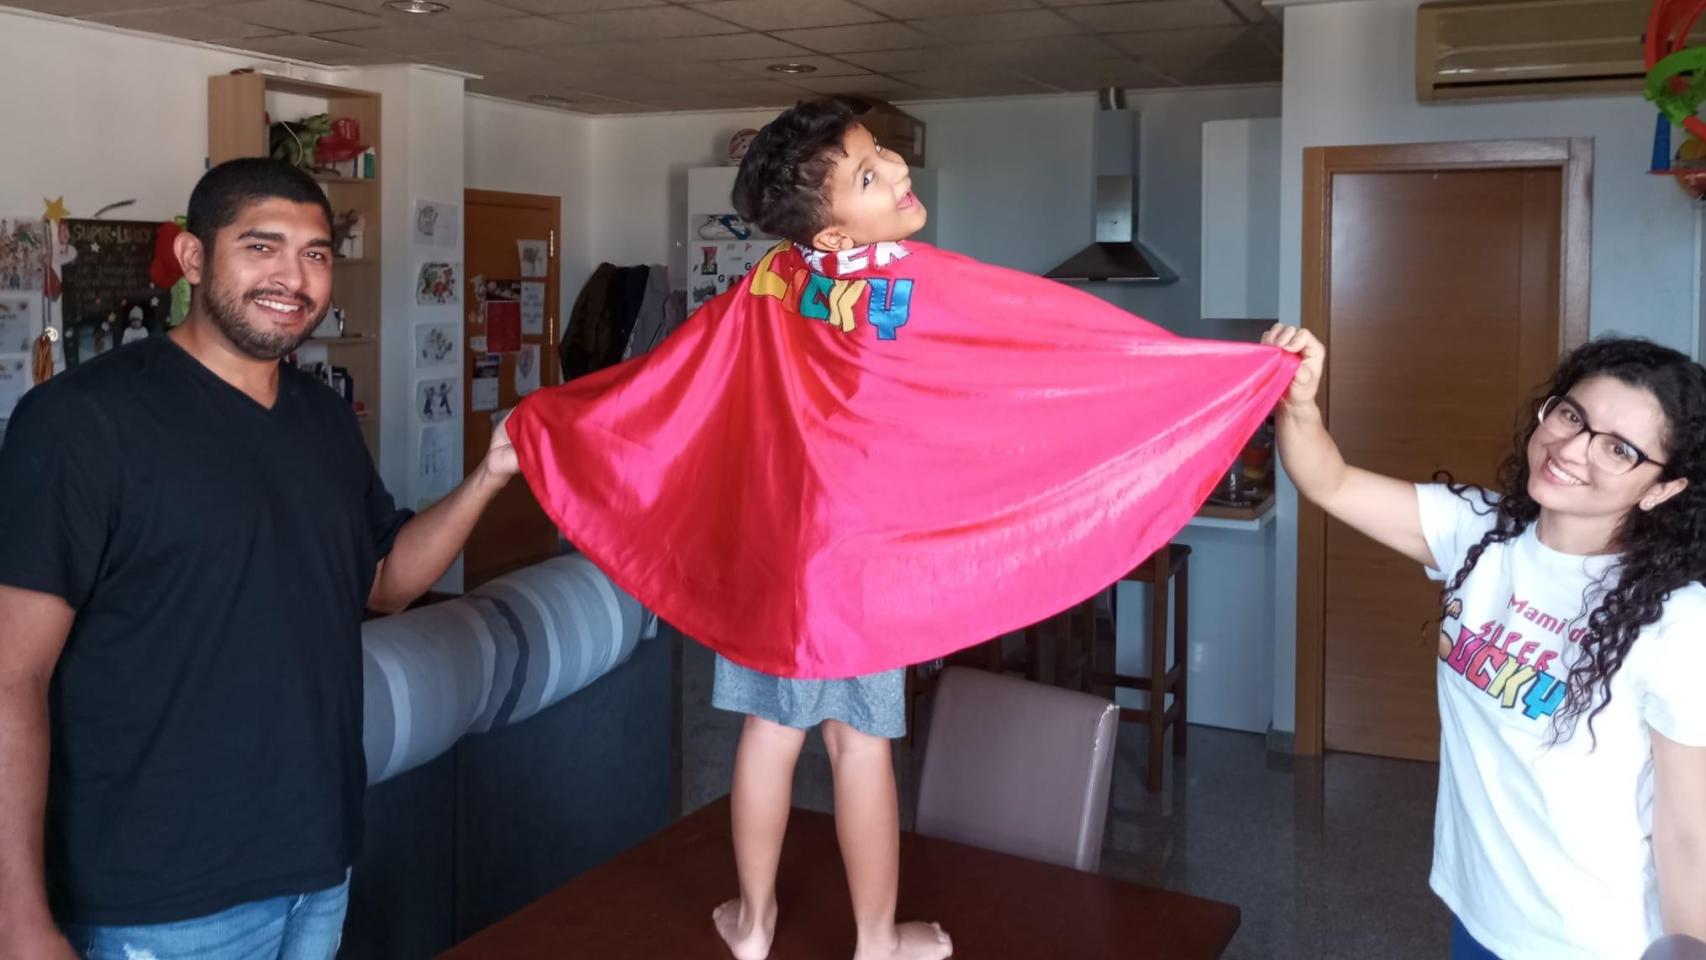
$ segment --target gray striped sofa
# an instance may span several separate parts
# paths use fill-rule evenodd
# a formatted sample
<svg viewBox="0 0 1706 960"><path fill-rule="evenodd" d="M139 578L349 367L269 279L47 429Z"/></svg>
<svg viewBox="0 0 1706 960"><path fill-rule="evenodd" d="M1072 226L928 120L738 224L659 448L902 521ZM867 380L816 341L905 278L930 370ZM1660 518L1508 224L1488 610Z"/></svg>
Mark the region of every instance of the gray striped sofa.
<svg viewBox="0 0 1706 960"><path fill-rule="evenodd" d="M570 554L506 575L461 597L364 623L365 747L369 772L365 849L355 867L343 958L409 958L431 956L663 827L675 811L671 751L674 661L671 638L642 640L648 614L585 558Z"/></svg>

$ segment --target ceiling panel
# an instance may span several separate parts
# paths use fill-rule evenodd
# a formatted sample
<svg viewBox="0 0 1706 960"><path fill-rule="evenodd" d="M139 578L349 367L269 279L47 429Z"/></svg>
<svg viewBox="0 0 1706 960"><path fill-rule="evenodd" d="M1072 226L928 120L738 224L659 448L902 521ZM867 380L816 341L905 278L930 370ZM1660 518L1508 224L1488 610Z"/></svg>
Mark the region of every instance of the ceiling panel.
<svg viewBox="0 0 1706 960"><path fill-rule="evenodd" d="M1082 90L1112 86L1133 89L1149 89L1177 86L1178 82L1169 76L1130 58L1109 58L1097 60L1070 60L1034 62L1020 67L1020 72L1027 77L1066 90Z"/></svg>
<svg viewBox="0 0 1706 960"><path fill-rule="evenodd" d="M366 29L326 32L318 35L342 43L371 47L404 55L433 54L453 51L475 42L454 30L421 26L386 26Z"/></svg>
<svg viewBox="0 0 1706 960"><path fill-rule="evenodd" d="M519 48L532 48L567 45L592 40L585 28L545 16L524 15L516 17L469 22L460 29L470 37L504 46Z"/></svg>
<svg viewBox="0 0 1706 960"><path fill-rule="evenodd" d="M219 14L212 8L187 8L164 10L144 10L100 14L87 19L109 26L199 41L223 42L280 35L285 31Z"/></svg>
<svg viewBox="0 0 1706 960"><path fill-rule="evenodd" d="M416 15L400 12L384 6L385 0L314 0L319 2L377 15L392 25L414 25L512 17L518 15L518 6L506 0L501 4L492 0L442 0L448 8L440 13L429 16Z"/></svg>
<svg viewBox="0 0 1706 960"><path fill-rule="evenodd" d="M309 0L248 0L216 8L221 16L234 17L291 34L309 34L324 31L385 26L385 20L376 14Z"/></svg>
<svg viewBox="0 0 1706 960"><path fill-rule="evenodd" d="M928 46L938 42L928 35L907 25L896 22L776 32L775 36L815 51L829 54Z"/></svg>
<svg viewBox="0 0 1706 960"><path fill-rule="evenodd" d="M1051 10L1037 9L927 19L911 21L910 25L944 41L955 43L998 42L1006 41L1017 42L1083 32L1080 26Z"/></svg>
<svg viewBox="0 0 1706 960"><path fill-rule="evenodd" d="M794 61L801 57L810 56L810 51L768 34L742 33L726 35L686 38L658 41L645 45L648 52L661 59L670 60L712 60L723 61L773 57L780 61Z"/></svg>
<svg viewBox="0 0 1706 960"><path fill-rule="evenodd" d="M574 13L661 5L664 0L501 0L505 5L523 11L544 14Z"/></svg>
<svg viewBox="0 0 1706 960"><path fill-rule="evenodd" d="M814 93L864 93L895 99L1002 96L1090 90L1108 85L1141 88L1277 83L1281 75L1282 28L1258 0L692 0L442 0L450 9L433 16L412 16L384 8L383 0L0 0L4 4L125 28L252 50L259 55L337 66L403 62L431 63L473 74L468 90L518 100L549 94L579 100L591 114L777 106ZM816 68L800 75L771 71L770 66L793 62Z"/></svg>
<svg viewBox="0 0 1706 960"><path fill-rule="evenodd" d="M951 97L973 97L1006 96L1059 92L1057 88L1002 70L979 67L950 68L900 74L899 79L911 85L934 90Z"/></svg>
<svg viewBox="0 0 1706 960"><path fill-rule="evenodd" d="M624 40L651 40L671 38L692 38L715 35L743 33L743 27L697 12L693 8L678 6L660 6L562 15L556 18L565 24L582 29L591 37Z"/></svg>
<svg viewBox="0 0 1706 960"><path fill-rule="evenodd" d="M694 5L692 9L729 21L747 29L763 31L833 26L864 23L885 20L883 15L844 0L718 0Z"/></svg>
<svg viewBox="0 0 1706 960"><path fill-rule="evenodd" d="M780 77L794 83L805 77L825 77L867 73L866 69L835 57L823 56L801 56L780 64L772 57L727 61L726 67L743 75L775 78ZM813 68L805 73L789 74L771 70L770 67L780 65L797 65Z"/></svg>
<svg viewBox="0 0 1706 960"><path fill-rule="evenodd" d="M862 6L895 19L914 19L990 13L1006 10L1033 9L1040 7L1038 0L857 0Z"/></svg>
<svg viewBox="0 0 1706 960"><path fill-rule="evenodd" d="M1141 2L1067 8L1061 11L1066 17L1094 31L1103 32L1170 30L1243 24L1243 19L1220 0L1148 0Z"/></svg>

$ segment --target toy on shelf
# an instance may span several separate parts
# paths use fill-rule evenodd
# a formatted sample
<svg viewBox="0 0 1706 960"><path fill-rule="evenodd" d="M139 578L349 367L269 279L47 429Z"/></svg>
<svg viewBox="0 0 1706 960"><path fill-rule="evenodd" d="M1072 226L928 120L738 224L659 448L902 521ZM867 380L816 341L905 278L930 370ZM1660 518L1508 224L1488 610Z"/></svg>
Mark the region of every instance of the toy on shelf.
<svg viewBox="0 0 1706 960"><path fill-rule="evenodd" d="M1655 127L1651 173L1674 175L1684 193L1694 200L1706 197L1706 123L1698 114L1701 103L1706 100L1706 48L1687 48L1687 42L1697 20L1706 9L1706 0L1655 0L1645 36L1646 96L1660 111ZM1681 126L1685 137L1673 155L1670 145L1670 126Z"/></svg>
<svg viewBox="0 0 1706 960"><path fill-rule="evenodd" d="M269 150L271 156L312 174L339 176L352 179L372 179L375 175L371 161L371 150L368 144L362 142L359 122L351 118L332 119L329 114L321 113L296 121L273 121L269 127Z"/></svg>

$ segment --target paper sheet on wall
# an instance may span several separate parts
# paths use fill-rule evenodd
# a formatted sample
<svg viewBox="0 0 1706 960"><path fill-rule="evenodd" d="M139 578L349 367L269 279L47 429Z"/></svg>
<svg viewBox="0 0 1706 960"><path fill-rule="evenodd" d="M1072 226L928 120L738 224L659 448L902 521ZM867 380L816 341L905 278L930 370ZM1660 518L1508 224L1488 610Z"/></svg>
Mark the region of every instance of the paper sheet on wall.
<svg viewBox="0 0 1706 960"><path fill-rule="evenodd" d="M471 382L471 410L476 413L497 410L500 401L499 378L501 366L500 357L494 353L475 358L474 376Z"/></svg>
<svg viewBox="0 0 1706 960"><path fill-rule="evenodd" d="M33 384L31 357L27 354L0 356L0 420L8 419L24 393L30 389Z"/></svg>
<svg viewBox="0 0 1706 960"><path fill-rule="evenodd" d="M538 389L540 385L540 347L536 344L525 344L517 354L515 366L515 388L518 395L524 396Z"/></svg>
<svg viewBox="0 0 1706 960"><path fill-rule="evenodd" d="M420 265L416 283L417 304L422 306L459 303L460 297L457 276L460 272L458 264L438 262L428 262Z"/></svg>
<svg viewBox="0 0 1706 960"><path fill-rule="evenodd" d="M38 315L40 299L38 294L16 295L0 295L0 354L27 353L31 351L36 335L40 330Z"/></svg>
<svg viewBox="0 0 1706 960"><path fill-rule="evenodd" d="M435 424L420 427L420 454L418 478L420 482L420 490L424 492L437 492L446 489L452 480L452 428L447 424Z"/></svg>
<svg viewBox="0 0 1706 960"><path fill-rule="evenodd" d="M44 221L25 218L16 219L0 218L0 290L41 290L48 240L48 224Z"/></svg>
<svg viewBox="0 0 1706 960"><path fill-rule="evenodd" d="M521 322L521 332L523 336L537 336L544 334L545 300L546 284L537 282L525 282L520 284Z"/></svg>
<svg viewBox="0 0 1706 960"><path fill-rule="evenodd" d="M415 405L416 415L423 421L436 422L454 419L456 406L451 398L455 387L455 380L450 378L417 381Z"/></svg>
<svg viewBox="0 0 1706 960"><path fill-rule="evenodd" d="M426 246L455 247L460 230L458 205L418 198L415 202L415 214L414 241L417 245Z"/></svg>
<svg viewBox="0 0 1706 960"><path fill-rule="evenodd" d="M549 249L547 240L518 240L519 275L526 278L542 278L548 276Z"/></svg>
<svg viewBox="0 0 1706 960"><path fill-rule="evenodd" d="M451 323L423 324L415 326L416 353L415 358L415 368L419 369L456 363L456 332L455 325Z"/></svg>

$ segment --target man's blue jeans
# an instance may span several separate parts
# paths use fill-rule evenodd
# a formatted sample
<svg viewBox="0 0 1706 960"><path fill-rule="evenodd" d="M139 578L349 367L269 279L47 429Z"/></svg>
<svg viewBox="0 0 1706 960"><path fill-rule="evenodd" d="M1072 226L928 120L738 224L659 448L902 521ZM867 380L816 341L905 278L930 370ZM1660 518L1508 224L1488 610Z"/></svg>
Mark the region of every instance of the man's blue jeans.
<svg viewBox="0 0 1706 960"><path fill-rule="evenodd" d="M87 960L333 960L340 945L348 898L348 878L340 885L314 893L249 902L209 916L171 923L131 926L68 925L63 929L74 950Z"/></svg>

